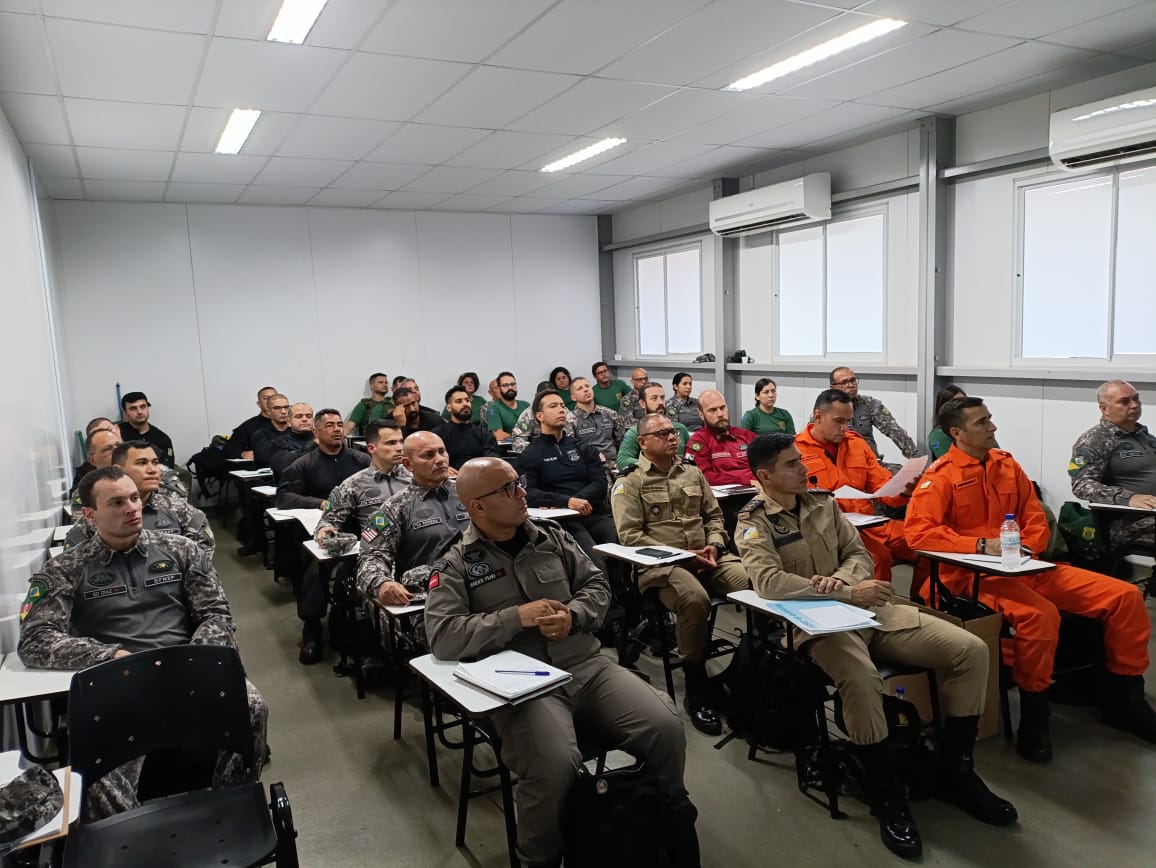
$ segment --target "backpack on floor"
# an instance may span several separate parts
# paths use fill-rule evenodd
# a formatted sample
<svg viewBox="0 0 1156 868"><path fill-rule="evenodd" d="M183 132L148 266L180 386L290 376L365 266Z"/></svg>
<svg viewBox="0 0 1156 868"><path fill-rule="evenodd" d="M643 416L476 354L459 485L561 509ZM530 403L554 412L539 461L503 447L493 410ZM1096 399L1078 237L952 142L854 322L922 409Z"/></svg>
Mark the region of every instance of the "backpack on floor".
<svg viewBox="0 0 1156 868"><path fill-rule="evenodd" d="M695 826L698 815L685 790L653 771L645 763L592 775L584 768L568 795L563 817L566 848L565 865L571 868L700 868L699 846Z"/></svg>
<svg viewBox="0 0 1156 868"><path fill-rule="evenodd" d="M334 650L343 657L368 658L378 654L378 642L371 615L358 597L355 569L343 563L337 569L332 588L329 621L329 631L330 643Z"/></svg>

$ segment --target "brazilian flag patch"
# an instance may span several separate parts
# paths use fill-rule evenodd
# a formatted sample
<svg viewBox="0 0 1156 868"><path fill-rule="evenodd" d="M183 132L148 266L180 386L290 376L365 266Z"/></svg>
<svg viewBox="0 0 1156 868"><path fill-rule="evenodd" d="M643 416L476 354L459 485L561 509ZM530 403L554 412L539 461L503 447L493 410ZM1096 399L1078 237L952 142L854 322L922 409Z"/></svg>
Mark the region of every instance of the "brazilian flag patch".
<svg viewBox="0 0 1156 868"><path fill-rule="evenodd" d="M35 603L46 595L47 591L47 585L43 582L39 580L31 580L26 598L22 604L20 611L20 617L21 621L25 620Z"/></svg>
<svg viewBox="0 0 1156 868"><path fill-rule="evenodd" d="M371 520L374 527L378 529L379 531L384 530L391 525L391 521L384 513L379 511L373 515Z"/></svg>

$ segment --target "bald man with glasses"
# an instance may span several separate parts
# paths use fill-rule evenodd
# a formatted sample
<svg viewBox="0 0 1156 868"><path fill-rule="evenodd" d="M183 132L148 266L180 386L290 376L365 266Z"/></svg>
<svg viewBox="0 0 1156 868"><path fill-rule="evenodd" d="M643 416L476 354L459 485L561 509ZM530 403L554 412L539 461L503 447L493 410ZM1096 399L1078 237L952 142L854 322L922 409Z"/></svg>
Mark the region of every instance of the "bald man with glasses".
<svg viewBox="0 0 1156 868"><path fill-rule="evenodd" d="M912 458L920 453L914 441L879 399L859 392L859 381L853 369L844 366L833 369L829 378L831 387L844 392L852 399L853 413L851 428L866 440L878 459L882 460L882 455L876 443L874 433L875 429L893 441L905 458Z"/></svg>

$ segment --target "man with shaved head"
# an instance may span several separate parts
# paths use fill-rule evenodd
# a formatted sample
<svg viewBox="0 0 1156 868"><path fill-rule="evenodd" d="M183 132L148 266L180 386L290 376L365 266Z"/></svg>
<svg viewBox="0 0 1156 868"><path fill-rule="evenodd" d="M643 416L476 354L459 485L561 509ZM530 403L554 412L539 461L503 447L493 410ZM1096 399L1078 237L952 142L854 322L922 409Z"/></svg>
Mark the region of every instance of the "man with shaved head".
<svg viewBox="0 0 1156 868"><path fill-rule="evenodd" d="M263 456L267 456L268 466L273 470L275 480L279 481L283 473L290 465L304 454L316 448L313 408L304 402L291 405L287 428L283 431L273 435L268 444L267 448L263 447Z"/></svg>
<svg viewBox="0 0 1156 868"><path fill-rule="evenodd" d="M716 390L704 390L698 398L699 412L705 426L692 434L687 444L686 457L691 458L712 487L731 484L745 486L750 484L754 476L747 457L748 446L755 437L754 433L742 428L731 427L729 412L724 396Z"/></svg>
<svg viewBox="0 0 1156 868"><path fill-rule="evenodd" d="M273 396L277 393L277 388L270 386L264 386L257 391L256 402L259 413L239 424L233 431L225 445L223 453L226 458L254 458L252 440L254 433L270 426L270 415L268 405Z"/></svg>
<svg viewBox="0 0 1156 868"><path fill-rule="evenodd" d="M92 420L89 424L85 440L86 461L75 469L73 492L75 492L82 477L92 470L110 465L113 451L121 444L122 438L118 427L109 420L99 418ZM78 499L74 498L73 508L79 509L80 503Z"/></svg>
<svg viewBox="0 0 1156 868"><path fill-rule="evenodd" d="M80 481L87 473L96 468L89 459L87 454L90 436L97 430L115 431L119 439L119 427L109 419L105 417L95 417L88 422L85 429L86 460L74 468L72 490L74 492ZM103 466L109 466L107 462Z"/></svg>
<svg viewBox="0 0 1156 868"><path fill-rule="evenodd" d="M592 633L599 628L611 600L606 577L555 522L528 520L524 484L510 465L494 457L469 460L458 475L458 491L469 512L470 523L433 569L424 619L432 653L444 660L486 656L509 648L569 671L573 679L547 695L498 710L491 717L501 741L502 759L519 779L517 809L519 858L527 866L559 866L564 848L561 825L564 800L580 771L582 758L574 728L579 721L607 745L619 745L681 788L685 758L685 737L680 720L667 699L601 654L599 639Z"/></svg>

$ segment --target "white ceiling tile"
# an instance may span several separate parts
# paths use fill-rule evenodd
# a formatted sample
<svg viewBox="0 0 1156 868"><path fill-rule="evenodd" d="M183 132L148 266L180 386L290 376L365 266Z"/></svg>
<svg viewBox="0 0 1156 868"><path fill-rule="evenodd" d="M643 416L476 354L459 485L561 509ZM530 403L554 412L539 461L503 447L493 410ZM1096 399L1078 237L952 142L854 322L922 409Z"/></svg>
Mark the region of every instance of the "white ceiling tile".
<svg viewBox="0 0 1156 868"><path fill-rule="evenodd" d="M566 199L583 196L588 196L602 189L622 182L622 176L582 173L576 173L562 178L539 191L540 195L560 197Z"/></svg>
<svg viewBox="0 0 1156 868"><path fill-rule="evenodd" d="M780 151L732 146L722 146L702 155L650 170L650 174L655 176L684 178L705 177L721 177L747 174L750 166L772 160Z"/></svg>
<svg viewBox="0 0 1156 868"><path fill-rule="evenodd" d="M352 166L353 162L275 156L270 159L253 183L261 185L278 185L290 187L327 186L339 175Z"/></svg>
<svg viewBox="0 0 1156 868"><path fill-rule="evenodd" d="M307 44L311 45L346 49L356 47L367 35L388 6L380 0L329 0L308 35Z"/></svg>
<svg viewBox="0 0 1156 868"><path fill-rule="evenodd" d="M65 0L42 0L41 5L45 16L50 16L152 29L202 34L207 33L213 16L215 0L179 0L175 2L156 2L152 0Z"/></svg>
<svg viewBox="0 0 1156 868"><path fill-rule="evenodd" d="M495 55L490 61L498 65L541 70L589 74L655 36L704 5L708 0L633 0L629 4L612 0L564 0Z"/></svg>
<svg viewBox="0 0 1156 868"><path fill-rule="evenodd" d="M807 147L820 156L842 148L880 138L898 131L915 127L920 119L926 118L926 113L917 111L900 111L900 113L871 122L858 123L849 127L843 125L835 131L812 140Z"/></svg>
<svg viewBox="0 0 1156 868"><path fill-rule="evenodd" d="M339 116L401 121L407 120L426 107L470 71L470 65L442 61L380 55L358 52L327 88L312 110L318 113Z"/></svg>
<svg viewBox="0 0 1156 868"><path fill-rule="evenodd" d="M67 96L178 105L186 105L193 90L207 37L51 18L46 22L62 93Z"/></svg>
<svg viewBox="0 0 1156 868"><path fill-rule="evenodd" d="M32 14L38 14L40 11L40 4L39 0L0 0L0 11L11 12L16 12Z"/></svg>
<svg viewBox="0 0 1156 868"><path fill-rule="evenodd" d="M943 29L917 40L906 43L886 52L782 91L783 95L806 98L849 101L874 92L903 84L922 77L950 69L1014 46L1018 42L1010 38Z"/></svg>
<svg viewBox="0 0 1156 868"><path fill-rule="evenodd" d="M579 198L571 200L543 209L544 213L561 214L595 215L612 213L623 208L626 203L619 201L584 199Z"/></svg>
<svg viewBox="0 0 1156 868"><path fill-rule="evenodd" d="M221 8L214 31L217 35L252 40L264 40L271 27L282 4L282 0L222 0Z"/></svg>
<svg viewBox="0 0 1156 868"><path fill-rule="evenodd" d="M165 193L165 201L172 202L197 203L210 203L229 204L235 202L246 187L240 184L200 183L170 182Z"/></svg>
<svg viewBox="0 0 1156 868"><path fill-rule="evenodd" d="M606 77L680 85L690 84L739 59L766 49L837 15L847 14L824 8L790 4L777 0L717 0L600 71Z"/></svg>
<svg viewBox="0 0 1156 868"><path fill-rule="evenodd" d="M672 87L594 78L588 78L521 118L510 124L511 129L539 132L581 135L618 119L674 92Z"/></svg>
<svg viewBox="0 0 1156 868"><path fill-rule="evenodd" d="M793 148L805 146L809 143L861 127L890 119L906 113L903 109L882 107L855 103L845 103L833 108L784 126L742 140L737 144L747 147L774 148Z"/></svg>
<svg viewBox="0 0 1156 868"><path fill-rule="evenodd" d="M710 119L758 102L761 96L754 93L739 93L686 88L598 130L596 136L620 136L632 141L653 141L660 140L704 123Z"/></svg>
<svg viewBox="0 0 1156 868"><path fill-rule="evenodd" d="M455 194L462 192L497 176L499 172L487 169L441 166L432 169L427 173L404 186L405 191L433 193Z"/></svg>
<svg viewBox="0 0 1156 868"><path fill-rule="evenodd" d="M55 96L12 93L0 93L0 105L22 143L68 144L70 140L63 109L63 102Z"/></svg>
<svg viewBox="0 0 1156 868"><path fill-rule="evenodd" d="M466 166L480 168L511 169L537 159L544 154L573 143L575 137L566 135L553 135L505 131L494 133L447 161L447 165Z"/></svg>
<svg viewBox="0 0 1156 868"><path fill-rule="evenodd" d="M54 95L57 91L57 82L48 48L48 42L40 18L35 16L0 12L0 85L4 90Z"/></svg>
<svg viewBox="0 0 1156 868"><path fill-rule="evenodd" d="M469 62L480 62L550 6L555 0L487 0L483 3L475 2L463 3L458 0L398 0L389 10L379 25L369 34L361 48L366 51Z"/></svg>
<svg viewBox="0 0 1156 868"><path fill-rule="evenodd" d="M319 188L315 187L280 186L250 186L241 196L238 201L244 204L267 205L282 205L291 206L304 204L319 192Z"/></svg>
<svg viewBox="0 0 1156 868"><path fill-rule="evenodd" d="M329 185L334 188L378 191L377 199L381 197L381 192L397 189L429 171L430 167L426 165L366 162L359 162Z"/></svg>
<svg viewBox="0 0 1156 868"><path fill-rule="evenodd" d="M328 188L322 190L306 203L310 206L355 207L362 208L367 207L382 197L382 192L377 190L339 189Z"/></svg>
<svg viewBox="0 0 1156 868"><path fill-rule="evenodd" d="M632 178L614 186L600 190L596 193L599 199L608 201L637 199L655 195L663 191L672 190L688 183L683 179L661 178L640 176Z"/></svg>
<svg viewBox="0 0 1156 868"><path fill-rule="evenodd" d="M139 201L160 201L165 191L165 183L158 181L118 181L90 180L84 182L87 198L96 200Z"/></svg>
<svg viewBox="0 0 1156 868"><path fill-rule="evenodd" d="M24 149L27 155L32 161L36 174L40 177L74 178L79 177L73 148L67 145L33 144L24 145Z"/></svg>
<svg viewBox="0 0 1156 868"><path fill-rule="evenodd" d="M84 179L119 180L168 181L173 162L173 153L161 151L143 151L81 147L77 149L77 157Z"/></svg>
<svg viewBox="0 0 1156 868"><path fill-rule="evenodd" d="M1156 40L1151 40L1139 44L1130 46L1117 53L1145 61L1156 61Z"/></svg>
<svg viewBox="0 0 1156 868"><path fill-rule="evenodd" d="M456 154L490 134L488 130L408 123L380 147L368 155L367 159L385 162L437 164Z"/></svg>
<svg viewBox="0 0 1156 868"><path fill-rule="evenodd" d="M833 107L837 102L822 100L808 100L776 96L767 96L742 108L712 119L708 122L673 136L674 140L706 144L729 144Z"/></svg>
<svg viewBox="0 0 1156 868"><path fill-rule="evenodd" d="M226 154L179 153L172 172L171 180L178 182L239 184L249 184L267 161L267 157L243 154L231 155Z"/></svg>
<svg viewBox="0 0 1156 868"><path fill-rule="evenodd" d="M534 213L568 201L564 199L537 197L520 196L510 198L486 210L490 212L509 213Z"/></svg>
<svg viewBox="0 0 1156 868"><path fill-rule="evenodd" d="M1134 46L1156 39L1156 4L1147 3L1143 5L1101 17L1064 30L1049 32L1045 38L1049 42L1082 48L1113 52L1124 51Z"/></svg>
<svg viewBox="0 0 1156 868"><path fill-rule="evenodd" d="M75 143L82 146L136 149L175 150L186 111L183 107L77 99L65 99L65 107Z"/></svg>
<svg viewBox="0 0 1156 868"><path fill-rule="evenodd" d="M1007 3L976 16L966 19L960 25L969 30L1028 38L1037 38L1046 34L1110 14L1126 7L1136 5L1137 0L1054 0L1012 0Z"/></svg>
<svg viewBox="0 0 1156 868"><path fill-rule="evenodd" d="M447 198L447 194L441 193L430 193L403 191L395 191L374 203L372 207L379 208L409 210L425 209Z"/></svg>
<svg viewBox="0 0 1156 868"><path fill-rule="evenodd" d="M257 108L270 111L302 112L313 101L323 86L345 60L347 52L337 50L279 43L244 41L219 37L212 40L194 100L198 106L228 108Z"/></svg>
<svg viewBox="0 0 1156 868"><path fill-rule="evenodd" d="M632 175L643 174L685 160L701 155L713 150L712 146L681 142L661 142L641 147L630 153L598 165L598 172L603 174Z"/></svg>
<svg viewBox="0 0 1156 868"><path fill-rule="evenodd" d="M935 25L950 25L971 17L1008 2L1008 0L874 0L863 5L857 10L884 17L890 17L913 22L917 21Z"/></svg>
<svg viewBox="0 0 1156 868"><path fill-rule="evenodd" d="M190 111L181 146L182 151L190 152L213 153L230 115L230 110L193 107ZM242 149L244 155L273 155L301 116L287 113L263 112Z"/></svg>
<svg viewBox="0 0 1156 868"><path fill-rule="evenodd" d="M79 199L84 198L84 192L79 179L67 178L39 178L38 182L41 189L50 197L54 199Z"/></svg>
<svg viewBox="0 0 1156 868"><path fill-rule="evenodd" d="M334 159L360 159L380 145L385 139L399 128L400 124L373 120L306 115L278 150L282 155Z"/></svg>
<svg viewBox="0 0 1156 868"><path fill-rule="evenodd" d="M532 110L578 81L576 77L550 73L534 72L483 66L476 69L416 118L420 122L482 128L500 129L516 118Z"/></svg>
<svg viewBox="0 0 1156 868"><path fill-rule="evenodd" d="M551 183L552 177L548 174L539 172L521 171L508 171L469 190L473 194L509 196L521 196L541 188ZM615 183L620 178L612 178Z"/></svg>
<svg viewBox="0 0 1156 868"><path fill-rule="evenodd" d="M510 200L510 197L503 196L463 194L458 194L442 201L431 207L436 210L467 211L471 212L484 210Z"/></svg>

